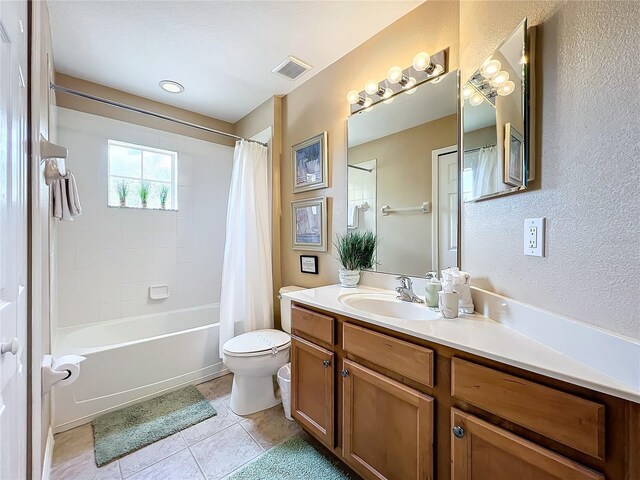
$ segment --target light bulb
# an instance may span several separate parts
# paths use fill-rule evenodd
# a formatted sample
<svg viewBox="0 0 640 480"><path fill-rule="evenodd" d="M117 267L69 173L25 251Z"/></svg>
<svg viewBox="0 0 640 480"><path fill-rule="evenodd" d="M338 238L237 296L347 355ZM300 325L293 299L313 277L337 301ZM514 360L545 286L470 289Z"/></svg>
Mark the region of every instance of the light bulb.
<svg viewBox="0 0 640 480"><path fill-rule="evenodd" d="M490 79L496 76L500 71L501 67L501 63L497 60L491 60L484 65L481 69L481 73L486 79Z"/></svg>
<svg viewBox="0 0 640 480"><path fill-rule="evenodd" d="M470 85L466 84L463 87L462 91L463 97L464 99L468 99L472 96L475 91Z"/></svg>
<svg viewBox="0 0 640 480"><path fill-rule="evenodd" d="M395 66L390 69L389 69L387 78L390 84L395 84L399 83L402 79L403 75L403 71L401 67L400 67Z"/></svg>
<svg viewBox="0 0 640 480"><path fill-rule="evenodd" d="M373 99L370 97L366 97L364 101L363 107L364 106L366 108L370 107L373 103Z"/></svg>
<svg viewBox="0 0 640 480"><path fill-rule="evenodd" d="M515 83L513 81L509 80L508 80L499 87L498 86L497 91L498 95L502 96L506 96L510 94L514 91L515 87Z"/></svg>
<svg viewBox="0 0 640 480"><path fill-rule="evenodd" d="M389 88L386 88L384 93L382 96L383 99L389 99L393 94L393 90Z"/></svg>
<svg viewBox="0 0 640 480"><path fill-rule="evenodd" d="M388 104L392 103L395 99L395 97L392 97L388 98L389 99L383 101L384 104Z"/></svg>
<svg viewBox="0 0 640 480"><path fill-rule="evenodd" d="M423 71L429 66L431 62L430 55L426 52L422 51L414 56L412 64L413 68L417 71Z"/></svg>
<svg viewBox="0 0 640 480"><path fill-rule="evenodd" d="M405 91L405 93L409 95L413 94L417 91L417 87L412 87L414 88L410 88L410 89Z"/></svg>
<svg viewBox="0 0 640 480"><path fill-rule="evenodd" d="M350 105L352 105L360 103L361 99L359 92L355 90L350 90L352 91L349 91L346 97L347 101Z"/></svg>
<svg viewBox="0 0 640 480"><path fill-rule="evenodd" d="M369 112L373 110L374 106L370 106L369 108L364 109L364 112Z"/></svg>
<svg viewBox="0 0 640 480"><path fill-rule="evenodd" d="M409 77L408 80L402 88L406 90L412 89L416 85L417 81L414 77Z"/></svg>
<svg viewBox="0 0 640 480"><path fill-rule="evenodd" d="M373 80L369 80L365 83L365 87L364 89L367 94L372 95L376 94L380 89L380 87L377 81Z"/></svg>
<svg viewBox="0 0 640 480"><path fill-rule="evenodd" d="M432 75L439 75L443 73L444 72L444 68L442 65L438 64L437 64L434 70Z"/></svg>
<svg viewBox="0 0 640 480"><path fill-rule="evenodd" d="M469 99L469 103L473 106L478 106L483 103L483 96L478 93L474 93Z"/></svg>
<svg viewBox="0 0 640 480"><path fill-rule="evenodd" d="M509 73L505 71L501 71L493 77L490 83L494 86L497 87L501 86L503 84L509 80Z"/></svg>

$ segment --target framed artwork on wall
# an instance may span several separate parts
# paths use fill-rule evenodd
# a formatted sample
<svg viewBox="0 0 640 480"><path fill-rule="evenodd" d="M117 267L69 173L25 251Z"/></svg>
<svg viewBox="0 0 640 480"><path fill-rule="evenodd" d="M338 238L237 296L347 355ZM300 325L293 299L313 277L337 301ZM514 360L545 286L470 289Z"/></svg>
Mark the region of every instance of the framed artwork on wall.
<svg viewBox="0 0 640 480"><path fill-rule="evenodd" d="M300 269L302 273L314 274L318 274L318 255L300 255Z"/></svg>
<svg viewBox="0 0 640 480"><path fill-rule="evenodd" d="M327 132L322 133L293 146L292 151L293 193L297 193L317 189L328 187L327 168Z"/></svg>
<svg viewBox="0 0 640 480"><path fill-rule="evenodd" d="M327 218L326 197L319 197L304 200L291 202L292 216L292 249L297 250L320 251L327 252Z"/></svg>
<svg viewBox="0 0 640 480"><path fill-rule="evenodd" d="M522 186L524 177L524 137L509 123L505 123L505 151L504 182L513 186Z"/></svg>

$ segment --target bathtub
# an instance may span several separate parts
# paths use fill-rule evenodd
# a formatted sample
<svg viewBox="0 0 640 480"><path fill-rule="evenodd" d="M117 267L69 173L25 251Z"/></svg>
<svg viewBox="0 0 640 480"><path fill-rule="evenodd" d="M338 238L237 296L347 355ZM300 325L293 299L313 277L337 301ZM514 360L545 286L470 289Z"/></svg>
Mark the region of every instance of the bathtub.
<svg viewBox="0 0 640 480"><path fill-rule="evenodd" d="M81 365L81 373L77 381L67 387L53 387L53 416L54 432L60 432L88 422L99 415L183 385L203 382L227 373L219 354L219 304L209 305L82 326L57 329L53 344L53 356L57 357L66 354L79 354L87 358Z"/></svg>

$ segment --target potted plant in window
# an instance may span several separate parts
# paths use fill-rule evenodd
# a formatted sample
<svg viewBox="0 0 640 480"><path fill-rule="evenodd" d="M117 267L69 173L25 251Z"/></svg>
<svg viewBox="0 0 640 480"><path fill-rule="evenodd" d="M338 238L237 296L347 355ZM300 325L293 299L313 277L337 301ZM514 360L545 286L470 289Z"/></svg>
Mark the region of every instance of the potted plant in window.
<svg viewBox="0 0 640 480"><path fill-rule="evenodd" d="M126 205L126 201L129 189L129 186L126 180L122 179L116 184L116 188L117 194L119 198L120 203L120 207L125 207Z"/></svg>
<svg viewBox="0 0 640 480"><path fill-rule="evenodd" d="M360 279L360 273L361 269L365 269L372 268L375 263L374 257L378 243L377 235L370 231L363 232L355 231L350 231L342 235L338 234L334 243L340 263L342 267L339 271L339 277L341 286L351 288L356 287Z"/></svg>
<svg viewBox="0 0 640 480"><path fill-rule="evenodd" d="M150 191L150 186L148 182L147 182L142 181L140 185L139 192L140 199L142 204L142 208L147 208L147 203Z"/></svg>
<svg viewBox="0 0 640 480"><path fill-rule="evenodd" d="M159 196L161 208L164 209L166 208L166 203L168 196L169 190L169 186L165 185L162 185L159 191Z"/></svg>

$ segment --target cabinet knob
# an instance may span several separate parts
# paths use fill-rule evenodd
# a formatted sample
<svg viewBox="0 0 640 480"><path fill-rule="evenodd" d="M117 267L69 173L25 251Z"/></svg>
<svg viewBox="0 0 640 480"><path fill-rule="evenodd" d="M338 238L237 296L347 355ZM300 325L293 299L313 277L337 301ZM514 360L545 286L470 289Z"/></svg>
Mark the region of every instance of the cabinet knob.
<svg viewBox="0 0 640 480"><path fill-rule="evenodd" d="M0 349L0 353L2 354L9 353L13 355L17 355L20 349L20 343L18 339L14 337L11 341L4 343L1 344Z"/></svg>
<svg viewBox="0 0 640 480"><path fill-rule="evenodd" d="M343 377L347 377L349 374L348 370L344 369L341 372L341 376Z"/></svg>
<svg viewBox="0 0 640 480"><path fill-rule="evenodd" d="M324 360L323 363L324 368L328 368L331 364L331 361L329 360Z"/></svg>
<svg viewBox="0 0 640 480"><path fill-rule="evenodd" d="M457 438L463 438L464 436L464 428L460 426L454 426L452 429L453 435Z"/></svg>

